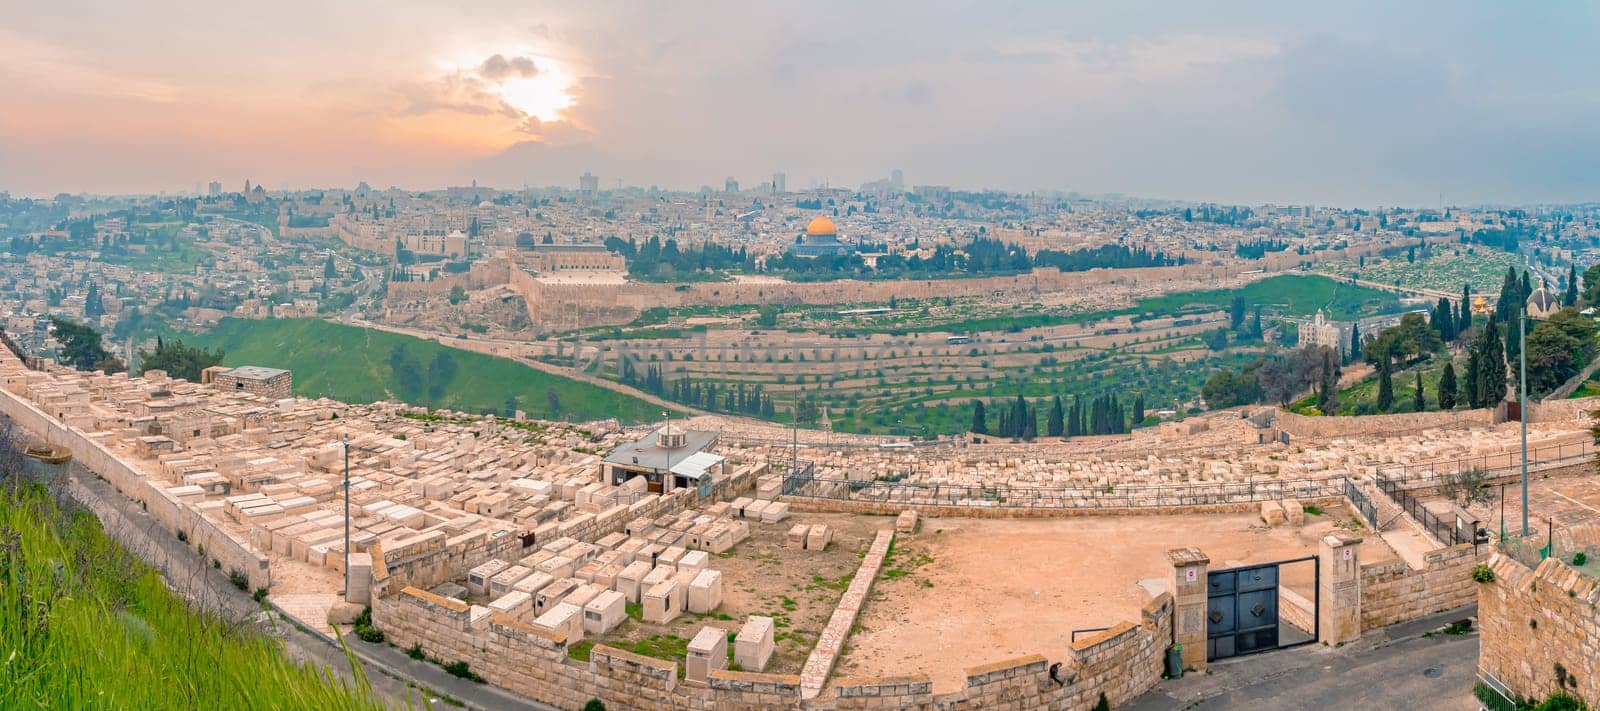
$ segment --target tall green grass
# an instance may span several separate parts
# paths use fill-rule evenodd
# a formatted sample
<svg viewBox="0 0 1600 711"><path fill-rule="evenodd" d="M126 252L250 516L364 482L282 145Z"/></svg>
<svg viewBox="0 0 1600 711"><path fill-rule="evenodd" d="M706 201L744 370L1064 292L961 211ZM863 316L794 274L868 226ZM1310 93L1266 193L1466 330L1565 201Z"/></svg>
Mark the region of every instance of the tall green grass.
<svg viewBox="0 0 1600 711"><path fill-rule="evenodd" d="M384 703L374 694L358 662L351 658L354 682L346 682L329 669L298 665L288 659L275 641L244 624L230 624L215 616L193 612L168 589L155 571L107 537L92 514L61 508L38 482L0 482L0 709L382 709Z"/></svg>

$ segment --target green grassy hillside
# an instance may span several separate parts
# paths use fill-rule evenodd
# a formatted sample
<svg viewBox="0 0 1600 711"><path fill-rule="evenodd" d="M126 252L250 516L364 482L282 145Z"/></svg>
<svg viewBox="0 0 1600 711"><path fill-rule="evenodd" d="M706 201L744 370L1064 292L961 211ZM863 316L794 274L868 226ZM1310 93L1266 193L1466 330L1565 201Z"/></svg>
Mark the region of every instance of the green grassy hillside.
<svg viewBox="0 0 1600 711"><path fill-rule="evenodd" d="M1310 317L1321 307L1332 320L1352 320L1359 317L1398 312L1402 309L1396 295L1373 288L1345 283L1324 276L1305 274L1287 274L1266 278L1237 289L1183 292L1142 299L1132 312L1144 314L1176 314L1195 307L1227 308L1235 295L1241 296L1250 310L1259 305L1267 312L1287 316Z"/></svg>
<svg viewBox="0 0 1600 711"><path fill-rule="evenodd" d="M0 481L0 651L0 709L382 709L356 663L356 685L331 682L328 670L294 665L272 639L212 616L195 614L167 589L156 572L106 537L92 514L60 510L41 484Z"/></svg>
<svg viewBox="0 0 1600 711"><path fill-rule="evenodd" d="M438 343L409 336L310 319L249 320L225 318L212 333L184 337L187 343L225 349L224 365L234 366L250 364L293 370L295 394L361 403L393 398L418 405L449 408L468 412L503 411L509 397L515 397L517 406L533 418L579 421L615 417L628 424L656 420L662 409L634 397L540 371L515 361L446 347ZM455 364L449 377L435 377L429 367L442 352ZM397 370L391 360L400 346L419 367L415 371ZM548 394L555 392L554 409Z"/></svg>

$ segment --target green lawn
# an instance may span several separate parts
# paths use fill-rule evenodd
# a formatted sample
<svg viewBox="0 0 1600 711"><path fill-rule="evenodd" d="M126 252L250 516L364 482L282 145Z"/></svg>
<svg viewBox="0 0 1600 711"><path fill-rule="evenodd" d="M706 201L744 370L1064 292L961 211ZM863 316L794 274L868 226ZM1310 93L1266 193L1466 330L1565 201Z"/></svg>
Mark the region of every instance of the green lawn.
<svg viewBox="0 0 1600 711"><path fill-rule="evenodd" d="M360 403L379 401L392 397L425 406L449 408L468 412L503 411L508 396L515 396L519 408L533 418L581 421L614 417L628 424L658 420L661 408L634 397L547 373L511 360L445 347L434 341L313 319L224 319L212 333L185 336L186 343L225 349L224 366L259 365L293 370L295 394ZM388 362L393 349L402 344L425 368L438 353L446 350L456 362L456 373L439 395L404 387ZM554 390L559 410L553 412L546 392Z"/></svg>
<svg viewBox="0 0 1600 711"><path fill-rule="evenodd" d="M1205 307L1213 309L1226 309L1235 295L1242 296L1249 310L1260 305L1266 312L1284 316L1311 317L1320 307L1332 320L1351 320L1360 317L1401 311L1401 306L1396 295L1368 287L1353 285L1318 275L1305 274L1278 275L1254 282L1242 288L1177 293L1141 299L1133 312L1145 315L1170 315Z"/></svg>
<svg viewBox="0 0 1600 711"><path fill-rule="evenodd" d="M328 670L293 664L273 638L259 633L251 626L193 612L167 588L157 572L104 536L98 521L86 511L61 511L41 484L6 480L0 483L0 529L6 542L0 548L0 662L0 709L381 709L385 705L374 696L357 662L350 658L358 680L353 687L327 679ZM204 558L197 555L191 563L204 566Z"/></svg>

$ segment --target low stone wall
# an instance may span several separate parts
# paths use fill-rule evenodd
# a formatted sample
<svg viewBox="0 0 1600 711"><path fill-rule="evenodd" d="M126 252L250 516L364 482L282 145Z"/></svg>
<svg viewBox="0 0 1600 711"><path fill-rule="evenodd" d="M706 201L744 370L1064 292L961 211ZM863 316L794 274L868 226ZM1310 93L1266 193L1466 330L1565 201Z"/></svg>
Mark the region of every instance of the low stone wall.
<svg viewBox="0 0 1600 711"><path fill-rule="evenodd" d="M1430 552L1423 556L1427 567L1418 571L1403 561L1361 565L1361 628L1365 631L1468 605L1476 600L1477 591L1470 577L1471 568L1489 555L1489 547L1463 544Z"/></svg>
<svg viewBox="0 0 1600 711"><path fill-rule="evenodd" d="M106 448L98 438L88 436L51 417L15 393L0 387L0 410L23 430L49 443L70 450L75 461L110 483L123 495L141 504L172 536L183 532L189 544L203 548L206 558L216 560L223 570L244 572L252 589L270 587L270 569L267 556L256 551L244 540L207 519L191 508L180 504L155 483L148 482L143 475Z"/></svg>
<svg viewBox="0 0 1600 711"><path fill-rule="evenodd" d="M868 596L894 540L894 531L885 529L878 532L856 573L819 636L817 644L804 665L801 676L803 693L808 698L816 696L826 682Z"/></svg>
<svg viewBox="0 0 1600 711"><path fill-rule="evenodd" d="M1479 671L1504 685L1514 696L1537 700L1561 689L1586 701L1590 708L1600 707L1600 588L1594 579L1577 572L1558 559L1546 559L1534 570L1509 557L1497 554L1488 563L1496 578L1490 583L1474 584L1477 593L1480 636ZM1564 690L1559 678L1567 678Z"/></svg>
<svg viewBox="0 0 1600 711"><path fill-rule="evenodd" d="M1490 409L1356 416L1307 416L1280 409L1276 416L1276 427L1292 437L1325 438L1352 436L1409 433L1430 429L1485 426L1493 424L1494 411Z"/></svg>
<svg viewBox="0 0 1600 711"><path fill-rule="evenodd" d="M526 697L563 708L579 708L587 699L598 698L613 708L710 711L728 709L918 709L924 711L958 711L999 708L1038 708L1088 710L1103 693L1113 705L1123 704L1152 687L1160 678L1165 649L1172 643L1173 597L1163 592L1144 606L1139 624L1125 622L1073 645L1069 658L1061 661L1060 684L1050 678L1050 660L1037 654L969 668L964 690L934 697L926 675L839 679L829 694L802 701L800 676L716 670L704 685L678 680L676 662L645 657L602 645L593 646L587 663L570 659L565 635L525 625L507 616L415 588L408 588L373 602L373 622L400 649L418 645L428 655L448 663L464 659L486 681Z"/></svg>
<svg viewBox="0 0 1600 711"><path fill-rule="evenodd" d="M791 512L848 513L871 515L897 515L904 510L913 510L926 517L975 518L1051 518L1081 516L1112 516L1167 515L1259 512L1262 501L1201 505L1100 508L1037 507L977 506L948 506L898 502L868 501L784 495L778 498L791 505ZM1300 499L1302 504L1315 505L1327 511L1348 505L1342 496Z"/></svg>
<svg viewBox="0 0 1600 711"><path fill-rule="evenodd" d="M1279 603L1280 619L1289 624L1312 635L1317 634L1317 625L1315 603L1305 598L1288 587L1279 587Z"/></svg>
<svg viewBox="0 0 1600 711"><path fill-rule="evenodd" d="M1530 422L1542 422L1579 420L1588 418L1593 411L1600 410L1600 397L1589 397L1587 398L1552 400L1544 402L1530 403Z"/></svg>

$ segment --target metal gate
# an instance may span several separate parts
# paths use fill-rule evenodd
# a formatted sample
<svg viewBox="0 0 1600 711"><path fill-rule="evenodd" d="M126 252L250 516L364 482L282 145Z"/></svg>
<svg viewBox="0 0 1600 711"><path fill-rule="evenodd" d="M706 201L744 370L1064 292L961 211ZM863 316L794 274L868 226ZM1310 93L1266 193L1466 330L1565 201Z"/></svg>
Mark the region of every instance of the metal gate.
<svg viewBox="0 0 1600 711"><path fill-rule="evenodd" d="M1316 629L1310 630L1310 639L1285 643L1280 626L1280 565L1316 560L1315 556L1310 557L1208 572L1207 659L1211 661L1316 642ZM1319 617L1320 600L1314 600L1313 618Z"/></svg>

